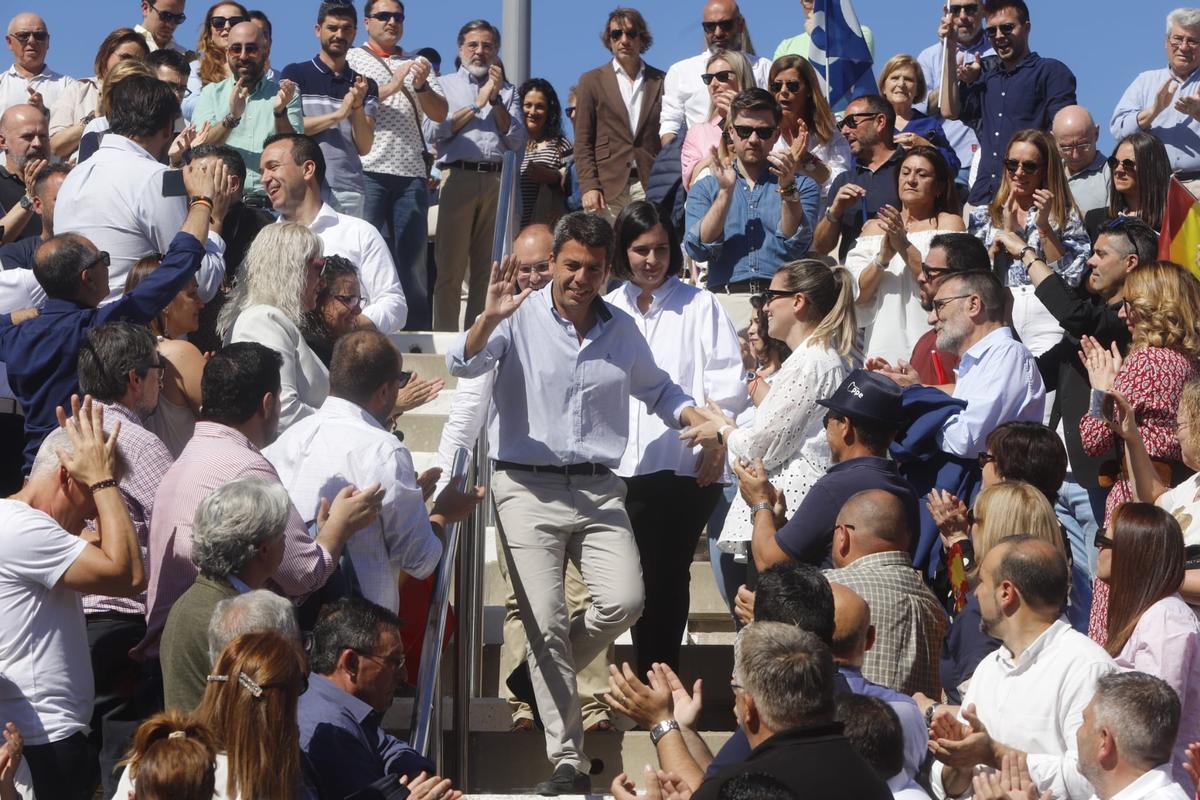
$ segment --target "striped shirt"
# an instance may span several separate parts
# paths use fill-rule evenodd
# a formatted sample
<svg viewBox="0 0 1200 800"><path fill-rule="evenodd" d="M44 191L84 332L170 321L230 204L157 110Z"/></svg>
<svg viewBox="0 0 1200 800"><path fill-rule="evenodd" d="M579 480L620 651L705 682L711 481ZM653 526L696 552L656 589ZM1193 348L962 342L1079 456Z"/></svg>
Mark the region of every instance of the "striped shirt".
<svg viewBox="0 0 1200 800"><path fill-rule="evenodd" d="M147 609L147 636L138 649L144 648L146 656L156 656L159 639L171 606L193 583L198 573L191 559L192 524L196 509L202 500L225 483L245 476L257 476L279 484L278 473L249 439L236 429L216 423L199 421L191 440L162 480L155 501L155 512L151 521L149 548L149 579ZM274 587L290 598L300 600L322 587L337 565L329 552L314 541L298 512L292 506L288 525L284 532L285 544L283 560L272 579Z"/></svg>

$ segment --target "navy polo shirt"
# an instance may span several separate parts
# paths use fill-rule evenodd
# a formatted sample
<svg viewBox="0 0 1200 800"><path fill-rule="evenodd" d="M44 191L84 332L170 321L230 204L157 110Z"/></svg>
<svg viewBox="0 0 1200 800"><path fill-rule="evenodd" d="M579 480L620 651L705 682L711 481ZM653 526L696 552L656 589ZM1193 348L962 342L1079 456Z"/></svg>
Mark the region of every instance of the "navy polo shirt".
<svg viewBox="0 0 1200 800"><path fill-rule="evenodd" d="M874 217L882 206L887 205L899 208L896 172L904 155L904 148L898 148L888 160L875 171L853 159L849 169L835 177L827 195L830 203L839 190L846 184L858 185L867 191L863 200L844 212L840 219L841 235L838 259L844 263L846 255L854 245L867 220Z"/></svg>
<svg viewBox="0 0 1200 800"><path fill-rule="evenodd" d="M336 112L359 74L347 65L342 73L335 73L318 56L307 62L298 62L285 66L280 77L295 82L301 95L303 113L306 119ZM352 124L348 118L311 137L320 145L326 164L326 182L331 190L365 193L365 182L361 160L352 138ZM375 118L378 110L378 84L367 77L368 89L364 107L368 118Z"/></svg>
<svg viewBox="0 0 1200 800"><path fill-rule="evenodd" d="M832 567L831 550L833 531L837 516L845 502L853 495L863 490L882 489L899 497L904 504L911 540L915 543L919 534L918 498L912 485L899 474L896 463L886 458L868 456L849 459L834 465L811 487L793 516L776 534L776 541L780 548L794 560L815 566Z"/></svg>
<svg viewBox="0 0 1200 800"><path fill-rule="evenodd" d="M40 235L23 238L6 245L0 246L0 268L5 269L25 268L32 269L34 264L34 257L36 250L42 242L42 237Z"/></svg>
<svg viewBox="0 0 1200 800"><path fill-rule="evenodd" d="M1000 58L993 55L982 58L982 75L971 85L959 84L961 106L959 119L975 130L980 146L980 162L977 176L968 196L968 202L973 205L986 205L994 196L1001 184L1003 164L1009 141L1014 133L1022 129L1031 128L1048 131L1057 112L1067 106L1076 104L1076 79L1070 69L1060 61L1043 58L1032 52L1010 70L1002 70Z"/></svg>

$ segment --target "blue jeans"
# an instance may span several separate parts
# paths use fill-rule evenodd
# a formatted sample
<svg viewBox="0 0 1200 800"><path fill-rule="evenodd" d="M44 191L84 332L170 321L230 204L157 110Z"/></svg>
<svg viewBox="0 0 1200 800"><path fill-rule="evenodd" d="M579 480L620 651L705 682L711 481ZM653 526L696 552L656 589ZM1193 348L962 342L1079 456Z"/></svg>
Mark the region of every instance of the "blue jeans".
<svg viewBox="0 0 1200 800"><path fill-rule="evenodd" d="M737 563L734 554L723 552L716 546L733 498L738 490L735 482L724 487L722 495L709 519L707 529L710 563L716 584L732 616L734 605L734 601L739 587L746 582L746 565Z"/></svg>
<svg viewBox="0 0 1200 800"><path fill-rule="evenodd" d="M430 296L430 281L427 268L428 218L429 201L427 184L423 177L402 177L379 173L364 172L366 183L364 218L378 229L388 243L408 306L407 330L429 330L432 326L432 310Z"/></svg>
<svg viewBox="0 0 1200 800"><path fill-rule="evenodd" d="M1101 490L1089 490L1069 479L1061 485L1055 511L1066 532L1071 549L1072 563L1070 606L1068 610L1068 619L1077 630L1086 633L1088 624L1092 595L1092 584L1095 573L1097 551L1095 547L1095 539L1103 518L1105 493Z"/></svg>

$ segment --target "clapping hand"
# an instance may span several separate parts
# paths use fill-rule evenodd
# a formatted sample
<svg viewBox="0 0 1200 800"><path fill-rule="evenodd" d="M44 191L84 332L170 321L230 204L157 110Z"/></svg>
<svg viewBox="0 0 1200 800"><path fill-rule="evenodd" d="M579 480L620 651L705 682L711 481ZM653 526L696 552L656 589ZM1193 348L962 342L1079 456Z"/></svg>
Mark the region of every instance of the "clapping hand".
<svg viewBox="0 0 1200 800"><path fill-rule="evenodd" d="M1111 391L1118 373L1123 362L1123 359L1115 340L1107 350L1093 336L1085 336L1080 339L1081 349L1078 354L1087 371L1091 388L1106 392Z"/></svg>
<svg viewBox="0 0 1200 800"><path fill-rule="evenodd" d="M887 247L881 247L881 251L879 261L885 264L889 263L896 253L904 254L910 245L901 212L891 205L883 205L877 213L877 219L884 229L884 242Z"/></svg>
<svg viewBox="0 0 1200 800"><path fill-rule="evenodd" d="M1171 104L1175 94L1179 87L1179 83L1171 76L1160 86L1155 95L1154 102L1150 109L1151 112L1150 121L1154 119Z"/></svg>
<svg viewBox="0 0 1200 800"><path fill-rule="evenodd" d="M273 110L275 114L282 114L295 96L298 88L296 83L287 79L282 79L279 84L279 89L273 102Z"/></svg>
<svg viewBox="0 0 1200 800"><path fill-rule="evenodd" d="M956 76L959 81L966 84L972 84L981 76L982 70L982 64L977 58L967 62L961 53L958 57L958 61L956 69Z"/></svg>
<svg viewBox="0 0 1200 800"><path fill-rule="evenodd" d="M887 365L887 361L883 362L885 366L874 367L868 366L871 371L876 371L890 379L902 388L921 384L920 376L916 369L907 361L900 358L895 366Z"/></svg>
<svg viewBox="0 0 1200 800"><path fill-rule="evenodd" d="M855 203L862 200L866 194L866 190L862 187L855 184L847 183L840 188L829 207L829 213L835 217L840 217Z"/></svg>
<svg viewBox="0 0 1200 800"><path fill-rule="evenodd" d="M411 62L408 70L412 77L412 85L415 90L420 90L424 88L432 69L430 62L423 56L419 56Z"/></svg>
<svg viewBox="0 0 1200 800"><path fill-rule="evenodd" d="M944 490L934 488L926 498L927 507L936 526L943 545L943 549L948 550L956 542L969 537L968 510L965 504L956 496Z"/></svg>
<svg viewBox="0 0 1200 800"><path fill-rule="evenodd" d="M1200 119L1200 93L1189 95L1179 95L1174 104L1174 108L1181 113L1183 113L1195 119Z"/></svg>
<svg viewBox="0 0 1200 800"><path fill-rule="evenodd" d="M436 378L421 379L415 372L397 393L394 410L394 414L401 414L414 409L431 401L436 398L444 386L444 379Z"/></svg>
<svg viewBox="0 0 1200 800"><path fill-rule="evenodd" d="M755 599L755 592L748 589L745 585L740 585L735 596L734 614L743 625L747 625L753 622L754 617Z"/></svg>
<svg viewBox="0 0 1200 800"><path fill-rule="evenodd" d="M672 718L670 708L671 690L666 680L653 670L648 673L649 684L643 683L626 661L619 669L616 665L609 664L609 681L610 691L604 695L605 701L615 710L627 716L647 730L651 729L658 723Z"/></svg>
<svg viewBox="0 0 1200 800"><path fill-rule="evenodd" d="M694 730L702 709L702 680L697 678L690 693L669 665L655 663L653 668L666 683L671 692L672 705L674 718L682 727Z"/></svg>
<svg viewBox="0 0 1200 800"><path fill-rule="evenodd" d="M482 316L498 321L502 320L512 315L532 292L533 288L527 287L519 292L515 292L517 285L518 261L510 255L504 257L502 261L493 263L492 276L489 283Z"/></svg>
<svg viewBox="0 0 1200 800"><path fill-rule="evenodd" d="M967 705L961 712L966 724L958 722L947 709L938 709L931 724L929 749L935 758L948 766L961 769L970 769L980 764L991 765L993 755L991 738L982 722L977 718L975 705Z"/></svg>
<svg viewBox="0 0 1200 800"><path fill-rule="evenodd" d="M1055 196L1049 189L1038 189L1033 192L1034 201L1033 206L1035 213L1036 226L1041 231L1050 230L1050 212Z"/></svg>
<svg viewBox="0 0 1200 800"><path fill-rule="evenodd" d="M767 158L770 165L769 172L777 177L779 190L788 190L795 184L796 170L796 161L790 149L768 151Z"/></svg>
<svg viewBox="0 0 1200 800"><path fill-rule="evenodd" d="M974 776L972 781L974 792L974 797L978 800L1039 800L1039 796L1036 785L1031 778L1028 769L1026 755L1019 753L1004 753L999 771L981 773ZM1039 795L1041 800L1051 800L1052 794L1047 791Z"/></svg>
<svg viewBox="0 0 1200 800"><path fill-rule="evenodd" d="M1105 403L1110 403L1111 413L1106 416L1105 420L1113 432L1122 439L1128 442L1141 435L1137 426L1136 415L1127 398L1121 393L1111 389L1106 395Z"/></svg>
<svg viewBox="0 0 1200 800"><path fill-rule="evenodd" d="M673 773L654 770L647 764L644 770L646 795L638 796L635 785L625 772L620 774L613 780L610 788L615 800L636 800L640 797L650 800L691 800L692 791L685 781Z"/></svg>
<svg viewBox="0 0 1200 800"><path fill-rule="evenodd" d="M715 146L710 148L710 157L709 161L711 174L717 179L719 190L726 192L731 192L736 184L737 172L732 157L722 158Z"/></svg>
<svg viewBox="0 0 1200 800"><path fill-rule="evenodd" d="M790 151L794 159L798 162L808 154L808 145L810 134L809 128L803 119L796 119L797 133L791 144Z"/></svg>
<svg viewBox="0 0 1200 800"><path fill-rule="evenodd" d="M240 77L235 84L230 95L229 104L229 114L237 119L241 119L245 112L246 107L252 88L245 77Z"/></svg>
<svg viewBox="0 0 1200 800"><path fill-rule="evenodd" d="M48 116L49 112L45 105L43 95L32 86L27 86L28 100L28 104L33 106L42 112L43 114Z"/></svg>
<svg viewBox="0 0 1200 800"><path fill-rule="evenodd" d="M414 800L459 800L463 796L461 791L452 789L452 783L450 779L435 775L429 775L425 772L421 772L416 778L410 779L406 776L400 778L399 783L407 787L409 792L408 797Z"/></svg>

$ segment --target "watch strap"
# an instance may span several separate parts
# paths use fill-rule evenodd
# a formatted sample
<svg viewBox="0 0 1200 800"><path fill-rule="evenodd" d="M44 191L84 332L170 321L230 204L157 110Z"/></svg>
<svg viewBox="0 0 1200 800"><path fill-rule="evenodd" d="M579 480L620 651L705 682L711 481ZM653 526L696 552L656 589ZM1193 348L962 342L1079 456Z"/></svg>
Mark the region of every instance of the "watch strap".
<svg viewBox="0 0 1200 800"><path fill-rule="evenodd" d="M680 724L675 719L667 719L659 722L650 730L650 737L653 745L657 745L662 738L672 731L680 731Z"/></svg>
<svg viewBox="0 0 1200 800"><path fill-rule="evenodd" d="M772 503L765 501L761 501L750 506L750 514L752 518L760 511L765 510L772 511Z"/></svg>

